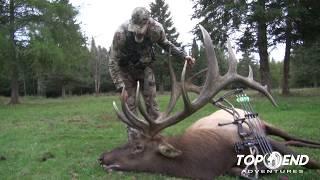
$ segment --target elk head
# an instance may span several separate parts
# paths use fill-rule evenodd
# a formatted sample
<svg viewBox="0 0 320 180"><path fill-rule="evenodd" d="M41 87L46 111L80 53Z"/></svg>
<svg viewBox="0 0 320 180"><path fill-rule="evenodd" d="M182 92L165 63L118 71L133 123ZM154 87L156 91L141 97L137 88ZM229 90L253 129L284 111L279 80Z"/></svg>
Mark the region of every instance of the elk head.
<svg viewBox="0 0 320 180"><path fill-rule="evenodd" d="M229 61L229 70L223 77L219 73L219 68L212 42L208 33L201 25L200 27L202 32L205 50L208 63L208 67L206 73L206 80L201 88L191 83L192 77L186 80L186 71L187 63L185 63L181 76L181 82L177 81L169 59L169 68L172 86L170 100L166 111L160 113L158 119L152 119L146 111L143 104L140 100L140 90L138 84L136 95L136 105L139 109L141 116L134 113L129 109L124 97L124 90L121 96L121 102L122 112L118 109L114 101L113 104L115 110L120 120L128 126L138 130L142 135L128 143L109 152L103 153L99 160L102 166L108 170L137 171L142 171L164 173L180 176L183 168L186 168L184 163L190 163L185 159L192 159L192 150L184 150L198 140L191 137L193 136L169 137L163 137L159 134L162 130L179 122L194 113L212 100L213 97L222 89L231 83L236 82L240 82L245 85L262 93L275 105L275 102L265 87L254 81L251 68L249 67L250 72L248 77L242 77L236 73L237 62L231 46L228 42ZM171 113L178 99L182 94L184 109L179 112L172 114ZM193 101L189 100L188 91L191 91L199 93L198 97ZM193 152L197 157L201 157L198 152Z"/></svg>

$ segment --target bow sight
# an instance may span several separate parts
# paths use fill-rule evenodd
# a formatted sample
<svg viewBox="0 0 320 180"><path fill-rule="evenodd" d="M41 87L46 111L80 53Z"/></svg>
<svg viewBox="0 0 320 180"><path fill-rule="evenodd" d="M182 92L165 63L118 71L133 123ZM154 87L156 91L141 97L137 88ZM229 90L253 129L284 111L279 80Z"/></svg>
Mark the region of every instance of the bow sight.
<svg viewBox="0 0 320 180"><path fill-rule="evenodd" d="M233 116L233 120L229 123L219 123L219 126L234 124L237 126L239 135L242 140L234 145L236 153L246 152L244 151L248 149L251 155L262 155L264 156L273 152L272 147L270 143L266 137L266 135L263 129L261 121L258 116L258 112L255 112L250 102L250 97L245 93L243 89L236 89L230 91L226 93L216 100L214 100L210 103L228 112ZM227 99L235 98L235 101L239 107L243 110L244 114L241 116L232 103ZM250 179L258 179L258 174L256 171L254 177L250 177L247 173L242 175ZM248 128L244 128L243 123L244 123L249 127L249 131L247 130ZM253 168L256 170L258 170L257 164ZM244 170L248 170L249 166L246 166Z"/></svg>

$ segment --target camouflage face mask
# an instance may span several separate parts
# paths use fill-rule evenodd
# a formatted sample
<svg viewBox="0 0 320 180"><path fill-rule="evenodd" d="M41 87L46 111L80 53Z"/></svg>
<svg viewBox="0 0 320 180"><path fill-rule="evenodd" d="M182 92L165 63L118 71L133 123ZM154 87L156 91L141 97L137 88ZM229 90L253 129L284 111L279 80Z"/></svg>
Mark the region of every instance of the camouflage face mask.
<svg viewBox="0 0 320 180"><path fill-rule="evenodd" d="M145 35L148 28L150 13L146 8L142 7L138 7L133 10L133 11L131 19L129 23L128 30L135 33L135 41L139 43L141 43L144 39L144 35Z"/></svg>

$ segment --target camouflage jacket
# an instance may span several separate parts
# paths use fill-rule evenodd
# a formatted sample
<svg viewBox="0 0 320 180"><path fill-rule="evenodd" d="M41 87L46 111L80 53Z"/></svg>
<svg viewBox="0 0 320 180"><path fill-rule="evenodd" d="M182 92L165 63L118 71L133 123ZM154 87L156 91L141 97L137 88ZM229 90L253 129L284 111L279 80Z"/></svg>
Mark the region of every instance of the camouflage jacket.
<svg viewBox="0 0 320 180"><path fill-rule="evenodd" d="M185 52L178 49L177 47L167 40L164 29L161 24L156 21L151 19L147 33L142 43L136 43L134 39L134 33L128 31L128 22L121 25L114 35L113 41L111 46L108 66L111 77L117 89L124 87L123 79L120 72L122 68L123 69L127 67L143 68L151 64L154 60L153 45L157 44L166 51L168 52L170 51L172 55L182 59L186 56Z"/></svg>

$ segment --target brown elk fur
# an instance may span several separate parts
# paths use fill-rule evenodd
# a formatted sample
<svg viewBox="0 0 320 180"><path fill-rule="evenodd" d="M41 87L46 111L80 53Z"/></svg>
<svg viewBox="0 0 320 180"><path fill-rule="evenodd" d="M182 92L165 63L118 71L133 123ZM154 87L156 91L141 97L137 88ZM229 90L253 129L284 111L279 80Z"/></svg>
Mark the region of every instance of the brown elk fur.
<svg viewBox="0 0 320 180"><path fill-rule="evenodd" d="M217 176L224 174L235 169L235 165L237 160L236 154L233 145L241 140L237 133L237 129L235 125L219 126L218 123L230 122L233 119L231 115L221 110L199 120L192 125L181 135L170 137L156 136L152 138L142 138L128 143L124 146L103 154L100 159L101 163L104 164L106 169L111 169L125 171L139 171L165 174L180 177L186 177L194 179L212 179ZM301 141L301 139L295 138L289 135L283 131L263 122L262 124L267 133L280 136L288 140L295 139L295 141ZM159 144L170 144L175 150L179 150L180 154L174 157L168 157L158 152ZM296 154L283 143L272 140L271 142L275 149L273 149L283 154ZM312 160L305 167L319 169L319 164ZM304 142L308 142L319 147L319 143L302 140ZM108 168L113 164L117 164L120 167L112 168ZM142 146L142 150L135 150L137 145ZM243 110L237 109L242 114ZM239 172L239 168L237 168L236 172Z"/></svg>
<svg viewBox="0 0 320 180"><path fill-rule="evenodd" d="M205 179L209 177L212 178L225 173L227 169L231 168L236 162L236 157L232 143L230 139L222 135L223 131L219 132L208 129L200 129L198 130L193 130L187 131L182 136L172 137L166 138L167 143L168 142L176 148L182 151L182 155L179 157L177 157L171 167L167 169L169 174L176 176L181 176L197 178Z"/></svg>

